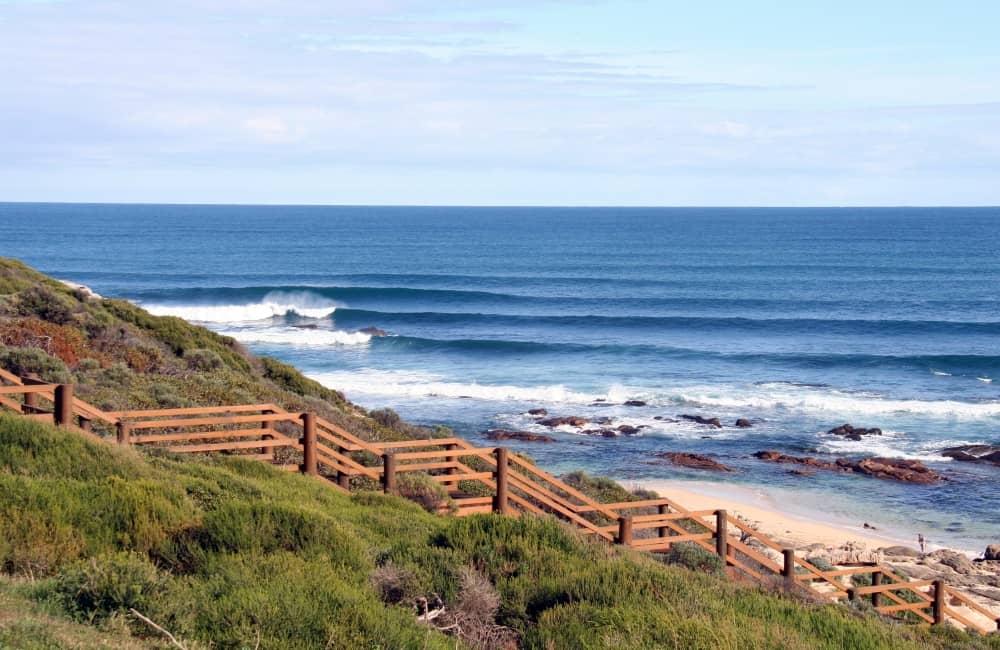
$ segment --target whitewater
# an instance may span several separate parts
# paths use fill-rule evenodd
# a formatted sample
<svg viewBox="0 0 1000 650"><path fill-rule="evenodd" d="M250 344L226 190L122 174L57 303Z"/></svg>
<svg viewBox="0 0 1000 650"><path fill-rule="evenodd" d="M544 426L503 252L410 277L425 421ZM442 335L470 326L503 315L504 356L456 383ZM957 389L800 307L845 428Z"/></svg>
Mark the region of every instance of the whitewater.
<svg viewBox="0 0 1000 650"><path fill-rule="evenodd" d="M628 482L649 479L709 480L798 495L799 506L914 533L938 543L973 549L1000 540L1000 514L994 506L999 468L954 461L940 453L951 446L1000 443L1000 294L1000 209L636 209L26 205L0 204L5 237L0 254L18 257L52 275L88 285L100 294L133 300L153 313L196 321L253 349L292 364L368 409L390 407L414 423L446 425L477 443L490 427L551 434L555 444L511 444L555 472L582 469ZM763 449L824 458L878 456L919 460L949 477L942 485L920 486L828 473L802 478L752 456ZM720 477L662 463L654 455L664 450L709 454L736 470ZM587 418L585 427L544 427L528 410ZM883 430L856 442L826 433L844 423ZM697 424L683 415L719 418L722 428ZM624 427L634 433L606 437L593 430Z"/></svg>

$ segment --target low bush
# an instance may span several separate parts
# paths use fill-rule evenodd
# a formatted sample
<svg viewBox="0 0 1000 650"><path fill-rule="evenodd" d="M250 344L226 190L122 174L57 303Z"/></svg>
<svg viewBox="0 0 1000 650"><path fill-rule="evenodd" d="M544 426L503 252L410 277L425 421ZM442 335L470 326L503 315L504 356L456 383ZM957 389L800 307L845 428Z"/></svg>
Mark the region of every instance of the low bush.
<svg viewBox="0 0 1000 650"><path fill-rule="evenodd" d="M167 585L168 577L151 564L144 556L129 551L100 555L66 566L54 582L53 594L69 613L78 619L94 622L102 620L116 613L126 613L131 607L143 613L149 611L153 600L162 595Z"/></svg>
<svg viewBox="0 0 1000 650"><path fill-rule="evenodd" d="M669 551L662 555L662 561L669 564L682 566L691 570L720 576L724 575L725 566L719 556L693 543L687 542L672 544Z"/></svg>
<svg viewBox="0 0 1000 650"><path fill-rule="evenodd" d="M429 512L449 511L455 507L446 488L440 483L431 478L428 474L420 472L406 472L398 475L397 481L396 494L416 503Z"/></svg>

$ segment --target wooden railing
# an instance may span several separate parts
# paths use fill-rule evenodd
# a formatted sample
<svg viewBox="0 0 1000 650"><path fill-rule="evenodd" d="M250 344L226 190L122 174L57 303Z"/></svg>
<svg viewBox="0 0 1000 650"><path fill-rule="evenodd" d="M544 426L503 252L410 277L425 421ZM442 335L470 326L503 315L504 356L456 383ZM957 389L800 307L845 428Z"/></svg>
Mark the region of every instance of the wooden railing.
<svg viewBox="0 0 1000 650"><path fill-rule="evenodd" d="M48 384L34 378L20 378L0 368L0 406L34 419L43 419L98 440L114 439L118 444L157 447L175 453L233 453L320 478L333 488L345 492L360 488L397 492L401 475L418 472L443 486L453 500L447 511L459 516L483 513L551 515L573 526L580 533L648 552L668 553L674 544L690 543L717 555L727 567L757 581L782 583L786 590L804 589L834 601L870 599L875 610L886 616L941 625L947 620L961 627L986 633L1000 629L1000 617L941 581L908 581L884 566L875 564L825 571L722 510L691 511L666 498L616 503L600 503L504 448L480 448L458 437L390 442L369 442L311 413L293 413L273 404L105 412L73 396L73 386ZM853 587L842 581L864 573L871 576L871 586Z"/></svg>

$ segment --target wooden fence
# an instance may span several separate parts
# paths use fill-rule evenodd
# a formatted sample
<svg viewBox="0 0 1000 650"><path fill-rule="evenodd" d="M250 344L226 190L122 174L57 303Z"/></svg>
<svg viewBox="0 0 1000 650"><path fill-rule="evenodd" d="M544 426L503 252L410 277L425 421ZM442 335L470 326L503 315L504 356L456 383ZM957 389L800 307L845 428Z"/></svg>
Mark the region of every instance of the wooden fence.
<svg viewBox="0 0 1000 650"><path fill-rule="evenodd" d="M149 446L180 454L226 452L270 463L280 468L317 477L343 493L355 489L380 489L391 494L399 489L400 477L416 471L442 485L453 500L446 510L458 516L493 512L514 515L525 513L554 516L586 535L653 553L669 552L673 544L688 542L719 556L728 568L762 583L777 583L789 590L804 590L833 601L870 599L873 609L886 616L935 624L947 622L986 634L1000 629L1000 618L942 581L910 581L877 563L826 572L722 510L691 511L667 498L617 503L599 503L503 447L480 448L458 437L392 442L368 442L311 413L292 413L272 404L104 412L73 396L73 386L47 384L34 377L20 378L0 368L0 406L33 419L49 421L97 440L114 439L118 444ZM869 574L872 586L854 587L843 581L859 574Z"/></svg>

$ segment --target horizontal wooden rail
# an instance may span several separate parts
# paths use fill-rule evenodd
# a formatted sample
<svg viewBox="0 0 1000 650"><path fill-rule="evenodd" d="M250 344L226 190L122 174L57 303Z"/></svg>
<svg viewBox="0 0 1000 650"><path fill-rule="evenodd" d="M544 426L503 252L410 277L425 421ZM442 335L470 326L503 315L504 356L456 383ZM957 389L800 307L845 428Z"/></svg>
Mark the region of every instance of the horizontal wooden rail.
<svg viewBox="0 0 1000 650"><path fill-rule="evenodd" d="M935 580L923 580L921 581L915 581L904 583L890 583L854 588L854 593L860 596L899 590L902 589L916 590L924 587L933 587Z"/></svg>
<svg viewBox="0 0 1000 650"><path fill-rule="evenodd" d="M235 416L203 417L184 419L148 420L129 422L130 428L135 429L168 428L182 428L201 426L210 426L253 423L291 421L299 423L299 416L280 412L279 414L241 415Z"/></svg>
<svg viewBox="0 0 1000 650"><path fill-rule="evenodd" d="M881 606L875 608L880 614L888 614L926 609L932 607L932 603L930 602L921 601L921 602L898 604L900 605Z"/></svg>
<svg viewBox="0 0 1000 650"><path fill-rule="evenodd" d="M0 395L36 394L53 394L54 390L54 386L50 385L42 384L40 385L26 385L0 386Z"/></svg>
<svg viewBox="0 0 1000 650"><path fill-rule="evenodd" d="M191 440L204 440L228 438L257 437L264 435L285 435L273 429L253 428L249 429L222 430L207 432L198 432L167 434L156 434L131 436L130 441L134 444L149 444L161 442L177 442Z"/></svg>

